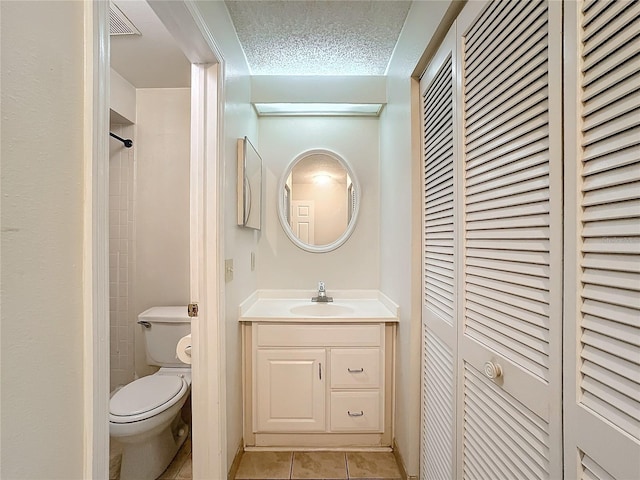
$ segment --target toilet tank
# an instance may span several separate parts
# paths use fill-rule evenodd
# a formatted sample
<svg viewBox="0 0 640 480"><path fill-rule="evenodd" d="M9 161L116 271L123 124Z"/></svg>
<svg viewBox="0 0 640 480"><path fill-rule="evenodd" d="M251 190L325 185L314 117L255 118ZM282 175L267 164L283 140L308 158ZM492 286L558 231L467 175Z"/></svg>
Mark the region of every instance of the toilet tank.
<svg viewBox="0 0 640 480"><path fill-rule="evenodd" d="M146 353L147 364L163 367L183 367L187 364L180 361L176 356L176 347L179 340L183 337L191 333L191 325L186 306L160 306L149 308L138 315L138 322L142 327L144 341Z"/></svg>

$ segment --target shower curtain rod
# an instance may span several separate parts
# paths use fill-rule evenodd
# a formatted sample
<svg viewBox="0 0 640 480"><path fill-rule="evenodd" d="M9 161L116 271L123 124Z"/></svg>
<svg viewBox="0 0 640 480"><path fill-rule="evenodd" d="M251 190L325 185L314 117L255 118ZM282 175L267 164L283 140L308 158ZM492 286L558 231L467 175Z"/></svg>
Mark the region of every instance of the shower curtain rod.
<svg viewBox="0 0 640 480"><path fill-rule="evenodd" d="M123 143L126 148L130 148L134 145L133 144L132 140L128 139L124 139L115 134L111 132L110 131L110 136L115 138Z"/></svg>

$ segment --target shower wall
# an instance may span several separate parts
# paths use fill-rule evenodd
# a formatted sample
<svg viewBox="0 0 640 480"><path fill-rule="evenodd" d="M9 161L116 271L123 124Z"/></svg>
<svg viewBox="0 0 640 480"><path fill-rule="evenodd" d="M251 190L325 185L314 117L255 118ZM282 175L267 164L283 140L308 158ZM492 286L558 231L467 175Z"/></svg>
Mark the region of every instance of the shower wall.
<svg viewBox="0 0 640 480"><path fill-rule="evenodd" d="M125 148L121 142L110 137L109 190L109 265L110 327L110 386L111 392L118 386L132 382L135 374L135 326L134 297L135 239L134 216L134 184L135 168L134 155L135 143L133 148ZM134 139L134 125L112 125L110 131L123 138Z"/></svg>

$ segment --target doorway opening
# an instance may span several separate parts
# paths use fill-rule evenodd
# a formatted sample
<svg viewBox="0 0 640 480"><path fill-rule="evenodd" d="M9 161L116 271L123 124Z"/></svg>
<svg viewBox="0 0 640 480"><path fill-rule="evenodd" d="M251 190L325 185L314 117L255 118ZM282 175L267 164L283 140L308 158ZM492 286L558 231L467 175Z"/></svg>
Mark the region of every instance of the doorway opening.
<svg viewBox="0 0 640 480"><path fill-rule="evenodd" d="M139 180L144 155L158 159L157 150L178 144L184 151L185 163L179 167L183 180L182 188L170 187L181 191L183 207L177 214L185 224L184 246L179 255L183 257L184 290L180 298L169 303L187 304L195 302L200 304L199 316L192 320L193 365L192 410L198 426L194 429L193 468L195 477L218 478L223 467L221 460L224 456L222 403L218 402L220 375L217 360L222 355L217 322L206 323L207 317L218 318L217 310L221 308L216 289L218 253L205 256L204 247L216 242L220 223L218 210L219 106L221 57L206 26L193 16L184 2L150 3L140 1L138 7L151 8L187 58L192 89L185 92L169 92L182 96L182 114L186 114L186 134L183 142L176 142L172 132L166 132L165 137L141 128L142 118L126 123L110 122L108 113L114 99L111 95L119 80L110 82L108 4L100 2L87 6L87 110L87 118L91 118L85 182L90 206L86 211L87 229L85 248L89 258L86 271L91 281L85 293L87 302L86 375L88 389L85 418L87 435L85 455L85 471L87 478L106 478L109 473L109 393L131 378L151 373L145 370L144 353L134 322L148 291L142 271L153 271L136 253L141 231L147 228L140 216L140 198L131 179ZM110 173L107 168L110 155L107 135L111 126L135 142L131 153L117 152L118 162ZM161 223L167 210L157 209L157 215L147 223ZM151 88L140 95L153 103L152 97L158 93ZM110 374L110 359L118 368L118 376ZM160 160L153 168L158 171L170 165ZM165 236L175 227L169 222L163 225ZM136 117L141 111L138 101L134 101ZM165 171L164 179L176 177Z"/></svg>

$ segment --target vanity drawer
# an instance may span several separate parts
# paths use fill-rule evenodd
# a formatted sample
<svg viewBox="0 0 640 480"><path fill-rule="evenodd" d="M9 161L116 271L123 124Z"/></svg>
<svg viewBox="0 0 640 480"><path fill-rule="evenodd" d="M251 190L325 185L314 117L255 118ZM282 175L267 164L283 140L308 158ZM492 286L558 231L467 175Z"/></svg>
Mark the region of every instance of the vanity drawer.
<svg viewBox="0 0 640 480"><path fill-rule="evenodd" d="M259 323L257 327L256 341L258 347L288 347L300 347L363 346L380 346L384 337L384 324L348 325L342 325L326 324L322 325L306 324L267 324Z"/></svg>
<svg viewBox="0 0 640 480"><path fill-rule="evenodd" d="M330 421L330 430L334 432L345 432L349 431L370 432L377 432L381 431L380 397L380 390L373 391L343 392L331 392Z"/></svg>
<svg viewBox="0 0 640 480"><path fill-rule="evenodd" d="M381 386L381 352L379 348L345 349L331 349L331 388L377 388Z"/></svg>

